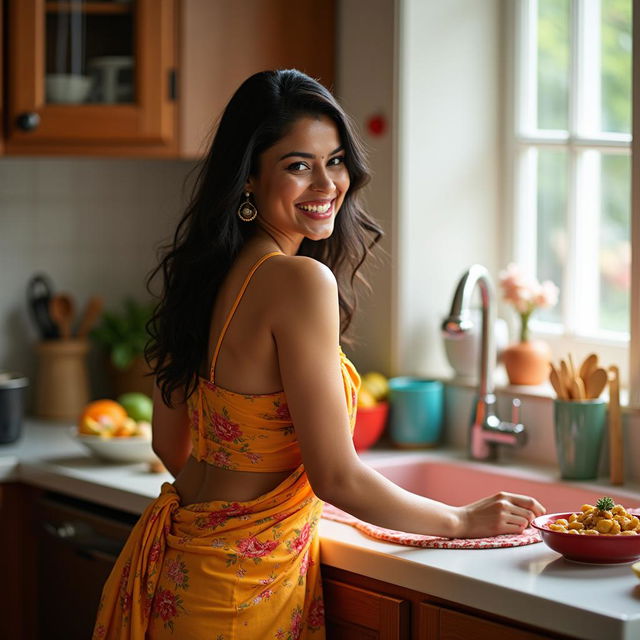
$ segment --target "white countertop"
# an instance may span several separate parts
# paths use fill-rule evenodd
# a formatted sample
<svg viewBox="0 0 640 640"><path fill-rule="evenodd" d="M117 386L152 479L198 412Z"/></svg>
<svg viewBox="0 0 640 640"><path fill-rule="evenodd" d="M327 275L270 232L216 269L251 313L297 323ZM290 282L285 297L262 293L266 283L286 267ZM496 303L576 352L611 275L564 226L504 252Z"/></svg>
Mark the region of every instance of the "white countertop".
<svg viewBox="0 0 640 640"><path fill-rule="evenodd" d="M608 566L579 565L565 560L542 543L502 549L464 550L419 549L375 540L344 524L322 519L320 526L322 562L326 564L533 625L569 635L594 640L635 640L640 638L640 584L628 565ZM109 464L98 461L69 436L69 425L27 419L22 439L11 445L0 445L0 481L20 481L137 514L158 494L161 484L173 479L168 473L150 474L144 464ZM383 452L371 452L363 455L369 463L388 455Z"/></svg>

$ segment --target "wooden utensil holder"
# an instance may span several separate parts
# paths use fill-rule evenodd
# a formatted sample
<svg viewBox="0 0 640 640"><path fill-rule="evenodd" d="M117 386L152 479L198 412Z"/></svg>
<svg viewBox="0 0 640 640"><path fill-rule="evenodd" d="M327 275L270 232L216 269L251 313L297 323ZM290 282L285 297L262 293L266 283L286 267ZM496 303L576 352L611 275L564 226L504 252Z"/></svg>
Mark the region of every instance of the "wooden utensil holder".
<svg viewBox="0 0 640 640"><path fill-rule="evenodd" d="M36 381L36 413L39 417L55 419L76 421L90 397L87 358L89 343L84 339L68 339L64 340L50 340L41 342L37 345L38 365Z"/></svg>

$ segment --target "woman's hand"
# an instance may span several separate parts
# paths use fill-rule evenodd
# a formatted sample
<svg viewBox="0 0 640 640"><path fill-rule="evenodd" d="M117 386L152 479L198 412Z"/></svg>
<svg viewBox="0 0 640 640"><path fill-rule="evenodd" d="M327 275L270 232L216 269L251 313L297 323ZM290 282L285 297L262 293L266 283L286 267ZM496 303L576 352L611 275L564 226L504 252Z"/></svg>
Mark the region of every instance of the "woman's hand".
<svg viewBox="0 0 640 640"><path fill-rule="evenodd" d="M501 492L465 506L458 508L459 525L456 537L488 537L503 534L519 534L527 527L534 518L545 513L545 508L536 500L532 497L505 492Z"/></svg>

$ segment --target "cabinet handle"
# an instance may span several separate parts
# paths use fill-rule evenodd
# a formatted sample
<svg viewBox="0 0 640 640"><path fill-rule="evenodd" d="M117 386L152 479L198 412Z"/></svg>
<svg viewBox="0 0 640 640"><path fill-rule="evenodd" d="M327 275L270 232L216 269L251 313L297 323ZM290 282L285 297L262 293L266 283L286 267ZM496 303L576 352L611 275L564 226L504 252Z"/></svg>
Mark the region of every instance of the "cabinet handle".
<svg viewBox="0 0 640 640"><path fill-rule="evenodd" d="M38 128L40 124L40 117L38 113L34 112L26 112L17 116L17 124L18 128L24 131L32 131Z"/></svg>

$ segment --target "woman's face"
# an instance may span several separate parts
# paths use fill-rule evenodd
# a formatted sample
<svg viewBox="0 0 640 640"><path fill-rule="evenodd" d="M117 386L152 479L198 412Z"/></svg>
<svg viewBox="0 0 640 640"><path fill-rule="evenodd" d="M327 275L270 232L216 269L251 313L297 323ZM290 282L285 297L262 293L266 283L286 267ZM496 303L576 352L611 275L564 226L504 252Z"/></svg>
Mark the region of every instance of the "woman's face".
<svg viewBox="0 0 640 640"><path fill-rule="evenodd" d="M344 152L337 128L331 119L324 116L304 116L294 122L286 135L260 156L258 175L250 178L247 187L253 193L258 213L257 223L278 242L279 246L287 253L295 253L303 239L319 240L327 238L333 233L335 217L341 206L350 183L349 175L344 160Z"/></svg>

